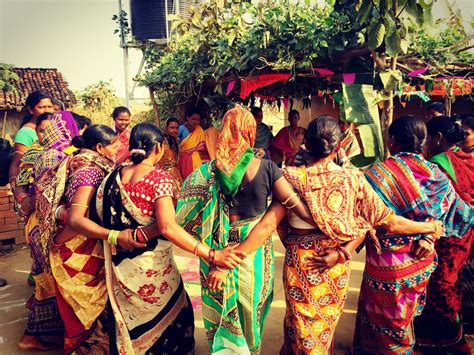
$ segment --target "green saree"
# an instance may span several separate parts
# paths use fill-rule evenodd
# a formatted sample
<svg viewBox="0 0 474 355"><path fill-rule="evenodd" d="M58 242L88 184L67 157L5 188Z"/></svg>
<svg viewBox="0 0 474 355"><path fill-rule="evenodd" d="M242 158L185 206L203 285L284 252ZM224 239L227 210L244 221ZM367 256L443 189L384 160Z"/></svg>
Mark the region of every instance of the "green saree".
<svg viewBox="0 0 474 355"><path fill-rule="evenodd" d="M206 329L212 355L220 352L242 354L258 354L260 350L264 320L268 313L273 295L273 288L274 256L272 243L270 239L253 253L249 254L242 264L230 272L225 283L223 292L211 293L206 286L206 280L209 270L208 262L200 258L200 269L202 292L204 325ZM262 216L251 218L233 223L229 223L229 208L219 185L216 181L215 161L203 165L189 176L181 189L177 207L177 220L185 230L207 245L215 249L222 249L230 245L241 243Z"/></svg>

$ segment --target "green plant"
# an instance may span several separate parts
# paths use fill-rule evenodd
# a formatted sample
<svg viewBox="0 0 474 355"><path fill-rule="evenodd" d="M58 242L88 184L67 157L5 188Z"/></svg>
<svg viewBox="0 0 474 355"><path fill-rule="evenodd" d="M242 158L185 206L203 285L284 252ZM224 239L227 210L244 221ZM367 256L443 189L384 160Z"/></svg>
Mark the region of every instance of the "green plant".
<svg viewBox="0 0 474 355"><path fill-rule="evenodd" d="M20 79L18 75L13 71L14 66L10 64L2 63L0 63L0 90L7 92L11 92L17 94L18 92L16 84L19 80Z"/></svg>
<svg viewBox="0 0 474 355"><path fill-rule="evenodd" d="M126 11L122 10L120 10L119 14L117 14L113 15L112 19L118 27L114 30L114 34L118 34L121 39L123 35L123 40L126 41L131 31L129 24L128 15Z"/></svg>
<svg viewBox="0 0 474 355"><path fill-rule="evenodd" d="M79 100L77 105L72 110L77 113L82 114L92 119L94 123L109 124L111 123L111 114L114 108L119 105L119 100L114 89L112 87L110 82L100 81L99 82L88 86L76 94Z"/></svg>

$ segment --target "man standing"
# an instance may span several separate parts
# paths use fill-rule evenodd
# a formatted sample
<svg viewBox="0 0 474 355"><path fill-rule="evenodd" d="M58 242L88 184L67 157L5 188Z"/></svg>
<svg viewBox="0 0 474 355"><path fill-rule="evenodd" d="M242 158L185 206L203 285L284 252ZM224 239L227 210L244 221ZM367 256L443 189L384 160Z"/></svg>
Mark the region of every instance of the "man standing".
<svg viewBox="0 0 474 355"><path fill-rule="evenodd" d="M256 138L254 146L254 154L256 158L261 159L269 159L269 148L271 144L273 139L273 135L271 130L269 126L263 123L263 112L261 108L253 106L251 111L256 121L257 127L256 134Z"/></svg>

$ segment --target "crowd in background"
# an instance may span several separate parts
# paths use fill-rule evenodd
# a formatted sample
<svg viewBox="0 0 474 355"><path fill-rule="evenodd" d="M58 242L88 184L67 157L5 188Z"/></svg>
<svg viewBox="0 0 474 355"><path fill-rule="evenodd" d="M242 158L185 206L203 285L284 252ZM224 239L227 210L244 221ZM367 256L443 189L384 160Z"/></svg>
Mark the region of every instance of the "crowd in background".
<svg viewBox="0 0 474 355"><path fill-rule="evenodd" d="M55 347L45 336L62 335L64 353L191 354L194 350L194 312L173 255L173 245L199 257L204 321L211 353L259 354L264 325L273 297L274 254L271 236L276 230L286 249L283 272L286 307L281 354L324 354L333 352L334 333L347 297L350 274L349 262L353 254L365 246L366 260L359 300L353 350L362 354L412 354L415 346L427 353L470 354L470 347L464 336L474 316L474 258L471 252L474 186L474 116L448 117L438 103L431 106L429 122L410 116L398 117L388 129L390 157L362 171L350 162L362 152L353 126L325 115L314 118L305 129L298 126L299 112L292 109L288 115L289 124L275 135L263 121L263 109L236 107L227 111L220 127L201 127L202 113L194 108L186 112L182 123L174 117L167 120L163 131L153 123L140 123L131 128L131 111L124 106L113 109L113 126L93 124L88 118L66 111L62 104L42 92L31 93L25 103L28 113L11 146L4 139L0 143L2 166L9 164L8 178L15 200L15 209L25 220L25 231L33 260L30 281L36 289L28 303L29 313L26 329L18 344L21 349L46 351Z"/></svg>

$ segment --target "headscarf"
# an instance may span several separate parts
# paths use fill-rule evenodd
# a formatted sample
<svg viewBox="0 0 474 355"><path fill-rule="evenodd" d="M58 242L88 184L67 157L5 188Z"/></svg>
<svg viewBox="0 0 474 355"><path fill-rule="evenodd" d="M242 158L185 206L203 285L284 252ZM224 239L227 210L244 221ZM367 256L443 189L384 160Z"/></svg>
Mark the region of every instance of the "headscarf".
<svg viewBox="0 0 474 355"><path fill-rule="evenodd" d="M62 111L54 115L50 124L47 125L44 131L44 152L41 153L37 159L34 170L35 179L38 179L42 174L62 161L68 155L63 151L71 145L72 138L80 134L79 133L77 125L71 113L66 111Z"/></svg>
<svg viewBox="0 0 474 355"><path fill-rule="evenodd" d="M225 195L235 195L241 183L248 166L253 157L253 146L255 142L256 130L256 123L252 114L246 109L240 107L236 107L227 111L223 119L222 127L217 140L216 165L216 177L223 190Z"/></svg>

